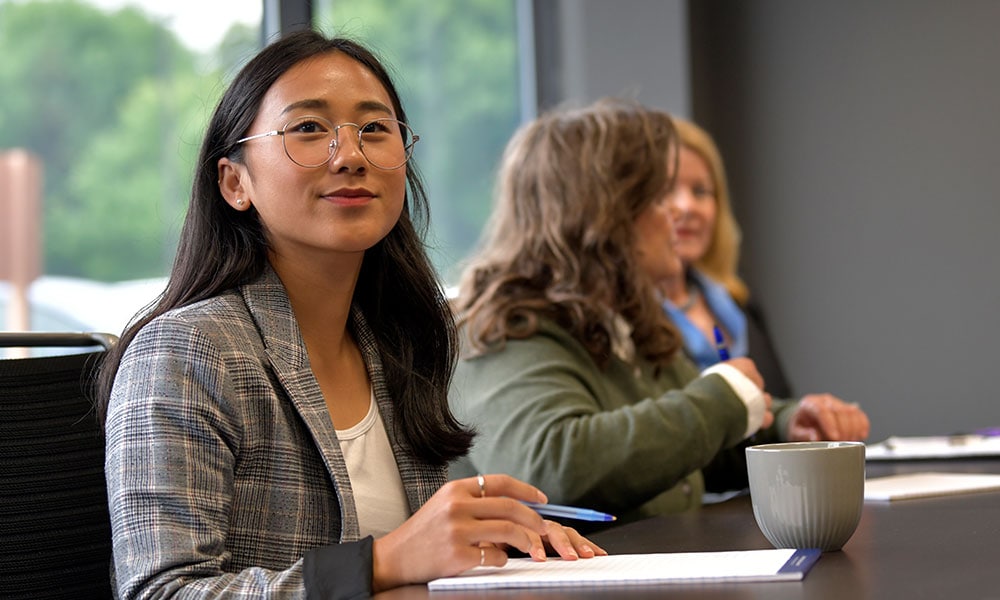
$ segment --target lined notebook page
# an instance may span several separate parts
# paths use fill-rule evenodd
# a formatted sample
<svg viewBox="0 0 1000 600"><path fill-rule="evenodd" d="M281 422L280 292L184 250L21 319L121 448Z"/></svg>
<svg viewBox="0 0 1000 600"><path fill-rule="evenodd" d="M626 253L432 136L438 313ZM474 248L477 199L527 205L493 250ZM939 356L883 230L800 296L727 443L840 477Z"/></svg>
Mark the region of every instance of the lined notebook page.
<svg viewBox="0 0 1000 600"><path fill-rule="evenodd" d="M885 460L935 459L962 458L984 456L1000 456L1000 436L973 435L933 436L901 437L895 436L875 444L868 444L866 448L866 460L878 461Z"/></svg>
<svg viewBox="0 0 1000 600"><path fill-rule="evenodd" d="M611 555L573 561L551 558L544 562L536 562L528 558L510 559L505 567L477 567L458 576L433 580L428 585L430 591L483 588L570 587L622 586L714 581L799 581L820 556L820 550L775 549L741 551Z"/></svg>
<svg viewBox="0 0 1000 600"><path fill-rule="evenodd" d="M917 473L897 475L868 479L865 483L865 499L872 501L886 501L970 493L994 490L1000 490L1000 474L945 473L923 472Z"/></svg>

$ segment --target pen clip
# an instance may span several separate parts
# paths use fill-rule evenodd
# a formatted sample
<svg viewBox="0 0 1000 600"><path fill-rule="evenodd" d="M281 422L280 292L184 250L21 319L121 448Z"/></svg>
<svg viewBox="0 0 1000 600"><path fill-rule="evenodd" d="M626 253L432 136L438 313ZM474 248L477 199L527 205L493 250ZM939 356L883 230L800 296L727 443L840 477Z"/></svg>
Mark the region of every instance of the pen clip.
<svg viewBox="0 0 1000 600"><path fill-rule="evenodd" d="M717 325L713 325L713 330L716 348L719 356L720 361L726 361L730 359L730 356L728 348L725 342L725 339L721 330Z"/></svg>

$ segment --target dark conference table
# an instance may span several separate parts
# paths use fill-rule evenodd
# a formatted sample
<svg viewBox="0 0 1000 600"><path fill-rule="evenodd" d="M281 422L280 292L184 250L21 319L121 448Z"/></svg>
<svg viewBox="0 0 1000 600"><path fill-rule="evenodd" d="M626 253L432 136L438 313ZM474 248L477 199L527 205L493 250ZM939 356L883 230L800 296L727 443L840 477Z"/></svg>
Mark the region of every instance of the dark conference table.
<svg viewBox="0 0 1000 600"><path fill-rule="evenodd" d="M1000 490L944 497L882 502L866 502L858 529L841 551L825 553L801 582L661 585L629 589L591 590L578 588L554 590L511 590L429 593L425 586L409 586L377 595L378 600L407 600L432 597L453 600L502 597L539 599L602 598L793 599L961 599L1000 600ZM593 534L591 538L612 553L641 553L743 550L772 548L756 526L749 497L742 496L689 513L657 517L615 527ZM868 477L924 471L1000 473L1000 458L935 461L869 462L866 467Z"/></svg>

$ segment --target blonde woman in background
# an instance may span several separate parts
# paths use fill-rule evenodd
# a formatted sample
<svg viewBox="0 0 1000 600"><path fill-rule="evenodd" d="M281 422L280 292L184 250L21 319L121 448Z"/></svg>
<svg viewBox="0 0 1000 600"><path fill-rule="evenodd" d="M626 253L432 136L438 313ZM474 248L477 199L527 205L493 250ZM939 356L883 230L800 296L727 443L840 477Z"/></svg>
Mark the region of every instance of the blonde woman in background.
<svg viewBox="0 0 1000 600"><path fill-rule="evenodd" d="M718 327L731 356L749 356L761 373L768 391L777 397L792 397L792 392L770 339L762 314L750 300L750 291L738 274L741 232L732 210L724 166L719 150L711 137L705 130L691 122L674 118L680 143L677 181L669 199L676 235L675 251L684 265L683 271L663 280L660 286L666 298L664 306L683 338L685 352L702 369L719 361L714 328ZM802 399L820 410L839 399L829 394L808 394Z"/></svg>

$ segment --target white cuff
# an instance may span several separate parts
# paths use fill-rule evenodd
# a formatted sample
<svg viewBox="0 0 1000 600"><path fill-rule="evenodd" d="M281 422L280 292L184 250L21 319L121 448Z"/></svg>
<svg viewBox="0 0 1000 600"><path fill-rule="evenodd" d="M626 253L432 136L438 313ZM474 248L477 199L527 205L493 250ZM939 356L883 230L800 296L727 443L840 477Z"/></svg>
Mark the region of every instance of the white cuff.
<svg viewBox="0 0 1000 600"><path fill-rule="evenodd" d="M763 422L766 411L766 404L764 392L751 380L734 366L723 363L718 363L704 370L701 375L717 374L721 376L745 405L747 410L747 430L743 437L748 438L759 430Z"/></svg>

